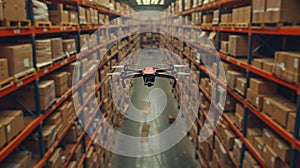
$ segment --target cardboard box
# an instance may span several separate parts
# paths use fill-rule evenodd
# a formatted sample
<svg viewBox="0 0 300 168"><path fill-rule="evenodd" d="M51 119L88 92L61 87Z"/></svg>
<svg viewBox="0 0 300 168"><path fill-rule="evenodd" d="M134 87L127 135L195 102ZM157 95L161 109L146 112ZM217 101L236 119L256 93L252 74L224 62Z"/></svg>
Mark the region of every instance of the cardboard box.
<svg viewBox="0 0 300 168"><path fill-rule="evenodd" d="M261 137L254 137L254 144L253 144L255 149L256 149L257 152L261 154L265 145L264 139Z"/></svg>
<svg viewBox="0 0 300 168"><path fill-rule="evenodd" d="M240 77L239 76L236 80L235 89L237 92L243 96L245 95L246 91L246 82L247 82L246 78Z"/></svg>
<svg viewBox="0 0 300 168"><path fill-rule="evenodd" d="M82 144L79 144L74 153L71 159L71 160L75 160L76 161L80 160L82 154L81 150L82 152Z"/></svg>
<svg viewBox="0 0 300 168"><path fill-rule="evenodd" d="M256 93L249 88L247 90L247 96L246 98L249 103L259 111L263 110L262 109L263 104L263 100L265 96L266 95L260 95Z"/></svg>
<svg viewBox="0 0 300 168"><path fill-rule="evenodd" d="M69 11L69 22L71 23L78 24L78 13L75 11Z"/></svg>
<svg viewBox="0 0 300 168"><path fill-rule="evenodd" d="M54 38L50 39L51 41L51 45L52 59L55 60L59 59L60 58L64 55L63 53L62 38Z"/></svg>
<svg viewBox="0 0 300 168"><path fill-rule="evenodd" d="M8 62L6 58L0 58L0 71L8 70Z"/></svg>
<svg viewBox="0 0 300 168"><path fill-rule="evenodd" d="M273 82L262 79L256 78L251 78L250 81L250 86L251 90L257 94L272 94L276 93L277 89L277 84Z"/></svg>
<svg viewBox="0 0 300 168"><path fill-rule="evenodd" d="M292 132L290 133L294 133L295 123L296 117L296 113L289 113L288 120L289 121L287 125L287 131Z"/></svg>
<svg viewBox="0 0 300 168"><path fill-rule="evenodd" d="M262 129L256 128L248 128L247 131L247 138L249 142L253 145L254 145L254 141L255 137L261 137L262 135Z"/></svg>
<svg viewBox="0 0 300 168"><path fill-rule="evenodd" d="M87 23L86 16L85 8L81 7L78 8L79 12L79 24L86 24Z"/></svg>
<svg viewBox="0 0 300 168"><path fill-rule="evenodd" d="M57 97L61 97L62 96L69 90L68 85L68 83L66 83L55 87L55 93Z"/></svg>
<svg viewBox="0 0 300 168"><path fill-rule="evenodd" d="M3 6L3 1L1 0L0 3L0 20L4 20Z"/></svg>
<svg viewBox="0 0 300 168"><path fill-rule="evenodd" d="M71 128L64 138L63 142L67 144L73 143L76 142L77 139L76 128L77 127L73 126Z"/></svg>
<svg viewBox="0 0 300 168"><path fill-rule="evenodd" d="M280 160L278 156L270 146L266 145L267 146L264 146L262 153L262 157L264 158L266 163L268 167L273 168L278 168L280 165Z"/></svg>
<svg viewBox="0 0 300 168"><path fill-rule="evenodd" d="M4 46L0 47L0 58L6 58L8 62L9 76L13 76L20 73L30 69L33 68L32 53L32 45L30 44L21 44L23 45L18 45Z"/></svg>
<svg viewBox="0 0 300 168"><path fill-rule="evenodd" d="M264 23L264 17L266 5L266 0L253 0L252 3L252 19L253 23Z"/></svg>
<svg viewBox="0 0 300 168"><path fill-rule="evenodd" d="M282 97L276 96L272 96L274 97L269 97L264 100L263 111L265 113L272 117L275 121L284 127L286 127L288 124L288 117L289 113L295 113L296 111L296 104L293 103L286 99Z"/></svg>
<svg viewBox="0 0 300 168"><path fill-rule="evenodd" d="M221 50L224 54L228 54L229 48L229 41L221 41L221 47L220 52Z"/></svg>
<svg viewBox="0 0 300 168"><path fill-rule="evenodd" d="M42 134L43 136L44 143L45 149L49 149L56 139L57 135L57 134L56 126L54 125L45 125L43 128Z"/></svg>
<svg viewBox="0 0 300 168"><path fill-rule="evenodd" d="M272 131L266 128L264 128L263 131L263 140L267 145L272 146L273 146L273 140L275 137L275 135L271 132Z"/></svg>
<svg viewBox="0 0 300 168"><path fill-rule="evenodd" d="M6 110L4 111L0 111L0 125L3 125L5 128L5 132L6 140L9 141L13 139L19 132L23 130L24 126L24 121L23 112L20 110Z"/></svg>
<svg viewBox="0 0 300 168"><path fill-rule="evenodd" d="M63 9L63 4L49 4L48 7L49 18L52 23L56 25L58 24L65 23L69 22L69 12L64 10Z"/></svg>
<svg viewBox="0 0 300 168"><path fill-rule="evenodd" d="M45 65L45 63L48 64L53 62L52 58L51 41L50 39L45 39L47 40L37 40L35 41L36 49L36 62L38 67Z"/></svg>
<svg viewBox="0 0 300 168"><path fill-rule="evenodd" d="M75 39L64 39L63 42L63 51L66 53L70 53L68 54L75 52L76 52L76 44Z"/></svg>
<svg viewBox="0 0 300 168"><path fill-rule="evenodd" d="M39 94L40 99L40 103L41 107L42 110L46 110L55 100L55 88L54 81L52 80L46 80L44 81L40 81L39 84L39 88L40 96ZM17 92L15 94L24 105L29 109L33 111L35 111L35 102L31 100L34 100L34 87L33 85L29 85L21 89Z"/></svg>
<svg viewBox="0 0 300 168"><path fill-rule="evenodd" d="M229 54L230 54L235 57L240 57L247 56L248 54L248 36L236 35L229 35ZM257 38L254 38L253 40L252 49L254 49L258 46L259 42Z"/></svg>
<svg viewBox="0 0 300 168"><path fill-rule="evenodd" d="M228 130L224 130L224 132L226 136L225 140L224 140L226 147L230 150L234 149L233 148L234 140L236 137L236 136L233 132Z"/></svg>
<svg viewBox="0 0 300 168"><path fill-rule="evenodd" d="M242 142L240 139L236 138L234 141L233 151L233 155L238 162L240 161L241 156Z"/></svg>
<svg viewBox="0 0 300 168"><path fill-rule="evenodd" d="M283 23L288 22L290 23L295 22L299 22L300 18L297 14L300 7L299 1L295 0L267 0L266 3L266 8L265 19L265 23Z"/></svg>
<svg viewBox="0 0 300 168"><path fill-rule="evenodd" d="M250 152L246 151L245 153L245 157L244 160L245 166L243 167L248 168L256 168L260 167L258 164L258 163L254 157L252 156Z"/></svg>
<svg viewBox="0 0 300 168"><path fill-rule="evenodd" d="M290 160L291 149L290 146L289 146L284 142L278 138L275 138L273 142L273 148L272 148L276 154L280 157L281 160L285 162L289 162Z"/></svg>
<svg viewBox="0 0 300 168"><path fill-rule="evenodd" d="M47 168L55 168L60 167L63 163L62 157L61 156L61 152L62 152L61 148L57 148L53 153L47 162Z"/></svg>
<svg viewBox="0 0 300 168"><path fill-rule="evenodd" d="M54 113L45 120L44 119L44 124L47 125L55 125L57 128L62 122L62 117L61 112L57 111Z"/></svg>
<svg viewBox="0 0 300 168"><path fill-rule="evenodd" d="M299 83L300 78L299 77L300 65L299 61L300 57L300 53L298 52L275 52L275 64L273 70L273 74L281 78L290 82L297 83Z"/></svg>
<svg viewBox="0 0 300 168"><path fill-rule="evenodd" d="M275 66L274 62L265 62L263 65L263 70L271 73L273 72L274 64Z"/></svg>
<svg viewBox="0 0 300 168"><path fill-rule="evenodd" d="M3 15L3 19L7 20L18 21L23 21L27 20L26 2L22 0L2 0L3 4L2 2L3 8L2 7ZM13 11L15 12L12 12Z"/></svg>
<svg viewBox="0 0 300 168"><path fill-rule="evenodd" d="M55 86L59 86L64 84L67 83L68 79L67 74L67 72L63 71L61 72L57 72L48 76L47 78L51 80L54 80L55 84Z"/></svg>
<svg viewBox="0 0 300 168"><path fill-rule="evenodd" d="M246 76L244 74L237 71L234 71L230 70L228 71L227 72L227 83L230 88L235 88L236 86L236 82L237 78Z"/></svg>
<svg viewBox="0 0 300 168"><path fill-rule="evenodd" d="M75 161L71 161L69 165L68 164L68 168L77 168L77 162ZM102 165L102 164L101 163L101 165Z"/></svg>
<svg viewBox="0 0 300 168"><path fill-rule="evenodd" d="M17 151L19 152L15 152L9 155L5 160L5 162L19 163L17 164L19 164L21 168L34 167L32 157L32 153L29 151Z"/></svg>
<svg viewBox="0 0 300 168"><path fill-rule="evenodd" d="M9 74L8 70L1 70L0 73L0 81L5 80L9 78Z"/></svg>
<svg viewBox="0 0 300 168"><path fill-rule="evenodd" d="M5 145L7 141L6 136L0 136L0 148L1 148ZM0 134L2 135L6 135L6 128L3 124L2 126L2 121L0 124Z"/></svg>
<svg viewBox="0 0 300 168"><path fill-rule="evenodd" d="M254 60L253 58L252 65L260 69L263 69L263 65L266 63L274 62L274 59L270 58L255 58Z"/></svg>

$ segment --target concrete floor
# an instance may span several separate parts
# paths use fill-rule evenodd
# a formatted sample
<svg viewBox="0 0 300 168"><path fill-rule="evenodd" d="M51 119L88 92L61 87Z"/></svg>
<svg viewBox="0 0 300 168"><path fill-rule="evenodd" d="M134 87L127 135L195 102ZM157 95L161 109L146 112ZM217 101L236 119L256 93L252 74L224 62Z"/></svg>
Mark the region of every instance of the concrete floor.
<svg viewBox="0 0 300 168"><path fill-rule="evenodd" d="M198 160L195 160L195 149L193 145L189 139L186 137L178 143L178 144L166 151L162 153L153 156L145 157L127 157L115 154L113 154L111 162L113 168L184 168L196 168L200 167ZM150 91L155 88L163 89L167 98L167 103L165 108L163 112L159 117L152 121L148 122L150 126L150 135L154 135L168 128L169 126L168 119L168 115L171 114L174 116L178 115L177 103L171 91L172 86L169 84L169 80L165 79L156 78L155 86L148 88L143 85L143 81L141 78L133 80L133 86L131 89L130 94L131 100L135 106L139 109L145 109L149 108L150 101L146 99L148 99ZM120 131L128 135L140 137L141 129L143 123L134 121L127 118L120 129L119 127ZM144 53L139 60L139 64L143 66L153 66L161 63L161 59L159 54L150 54ZM159 144L165 142L156 142Z"/></svg>

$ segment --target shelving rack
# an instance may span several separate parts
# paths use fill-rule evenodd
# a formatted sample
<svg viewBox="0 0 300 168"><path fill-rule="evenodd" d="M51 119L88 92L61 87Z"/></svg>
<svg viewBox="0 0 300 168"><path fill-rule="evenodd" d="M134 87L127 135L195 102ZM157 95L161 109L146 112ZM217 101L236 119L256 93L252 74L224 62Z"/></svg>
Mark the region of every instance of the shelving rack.
<svg viewBox="0 0 300 168"><path fill-rule="evenodd" d="M247 123L248 115L253 114L269 127L284 140L289 143L292 148L290 160L290 167L295 168L297 162L296 158L299 156L300 148L299 126L300 120L300 86L283 80L275 76L270 73L257 68L252 65L252 46L253 36L268 35L275 35L284 38L290 36L295 36L300 37L300 27L282 27L271 29L252 29L251 27L242 29L240 28L225 28L217 26L183 25L167 25L162 25L164 31L168 31L168 28L172 27L172 26L185 29L198 28L204 31L212 31L217 32L219 40L216 48L219 52L220 46L220 38L222 33L228 33L248 35L248 41L249 41L247 62L242 61L215 51L209 48L201 46L195 42L187 41L185 45L195 47L207 53L212 56L218 57L223 61L244 69L246 72L247 81L246 88L249 88L251 74L254 74L263 78L267 79L292 90L297 94L297 104L296 119L294 133L292 134L287 131L265 114L253 108L245 99L246 96L242 97L232 90L215 76L209 73L204 66L199 63L190 56L183 53L183 58L187 59L195 65L199 69L202 74L209 75L211 80L217 83L216 87L220 86L226 90L228 94L234 97L237 101L243 105L245 109L243 126L244 124L243 132L240 131L224 113L221 117L227 122L230 127L243 143L239 167L243 167L242 166L245 152L247 148L260 164L262 167L266 167L264 160L256 150L251 145L246 138ZM252 5L251 0L243 0L239 1L231 0L221 0L210 3L175 14L177 16L188 16L195 12L205 12L209 10L215 10L219 9L220 12L219 17L220 18L224 8L229 9L236 7L248 5ZM210 96L203 88L199 87L200 90L208 100L211 100ZM165 47L172 50L174 46L171 39ZM220 110L215 102L211 101L216 109ZM234 164L236 168L239 166Z"/></svg>
<svg viewBox="0 0 300 168"><path fill-rule="evenodd" d="M12 141L8 142L6 146L0 149L0 163L23 142L29 135L35 131L39 132L38 133L40 148L40 160L34 167L43 167L56 148L70 129L73 123L78 118L74 116L69 124L65 128L61 136L57 138L50 148L46 151L43 143L42 132L42 122L49 116L61 105L68 99L69 99L74 91L80 90L80 87L94 75L90 72L72 88L68 90L65 94L56 100L55 104L51 106L48 110L42 111L40 107L39 92L38 85L39 79L50 73L60 69L71 63L86 57L91 54L97 52L98 58L101 58L99 50L103 47L111 45L118 41L131 37L127 44L123 45L130 47L127 53L123 53L125 56L129 54L139 42L139 35L125 34L122 36L104 43L98 40L98 45L84 52L80 53L81 46L80 43L80 35L85 32L91 33L102 27L102 25L85 27L60 27L56 26L47 28L38 28L34 26L34 22L32 4L32 0L27 0L28 16L32 25L30 28L19 28L13 29L9 28L0 30L0 37L9 38L30 38L33 49L33 53L34 67L36 71L33 75L0 92L0 99L29 84L34 84L34 89L36 109L34 118ZM38 70L36 66L35 42L35 38L40 35L56 34L61 35L68 33L72 33L77 35L77 53L72 54L67 58L55 63L45 68ZM57 0L44 0L42 1L53 3L61 3L65 5L71 5L76 7L77 11L79 6L96 9L100 13L109 15L110 20L123 15L105 8L84 2L81 0L71 0L67 1ZM72 148L70 156L64 164L64 167L67 167L73 154L80 143L83 142L83 147L86 148L85 153L89 150L91 142L87 143L85 141L85 132L83 131ZM118 64L124 57L120 59L119 53L117 52L108 57L105 61L102 61L100 65L95 67L98 71L113 59L116 59ZM95 93L99 91L107 78L103 79L98 79L100 83L96 86ZM82 112L83 108L92 97L92 94L83 104L79 110ZM128 28L133 27L136 25L124 25L120 28ZM85 167L85 156L83 153L82 162ZM91 120L86 125L90 125L96 121ZM106 26L108 30L115 25L110 25ZM102 106L103 102L100 102L98 108ZM96 115L97 109L95 109L94 115ZM79 15L78 20L79 22Z"/></svg>

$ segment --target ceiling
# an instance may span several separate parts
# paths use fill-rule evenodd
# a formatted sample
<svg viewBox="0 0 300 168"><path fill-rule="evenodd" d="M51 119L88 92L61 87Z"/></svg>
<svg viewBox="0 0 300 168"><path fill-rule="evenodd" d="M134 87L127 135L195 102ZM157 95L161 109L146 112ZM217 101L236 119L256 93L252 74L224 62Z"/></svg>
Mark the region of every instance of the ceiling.
<svg viewBox="0 0 300 168"><path fill-rule="evenodd" d="M125 3L127 4L137 11L151 10L151 11L155 10L156 11L162 11L166 9L171 3L175 1L176 0L117 0L115 1Z"/></svg>

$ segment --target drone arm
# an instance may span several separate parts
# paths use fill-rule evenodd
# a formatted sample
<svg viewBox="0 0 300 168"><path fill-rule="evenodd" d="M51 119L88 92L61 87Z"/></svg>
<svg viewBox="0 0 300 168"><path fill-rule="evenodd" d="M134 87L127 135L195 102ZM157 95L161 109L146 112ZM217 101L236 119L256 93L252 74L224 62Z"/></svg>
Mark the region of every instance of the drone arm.
<svg viewBox="0 0 300 168"><path fill-rule="evenodd" d="M128 79L141 77L143 75L141 73L137 73L135 74L128 74L124 76L123 75L123 79Z"/></svg>

